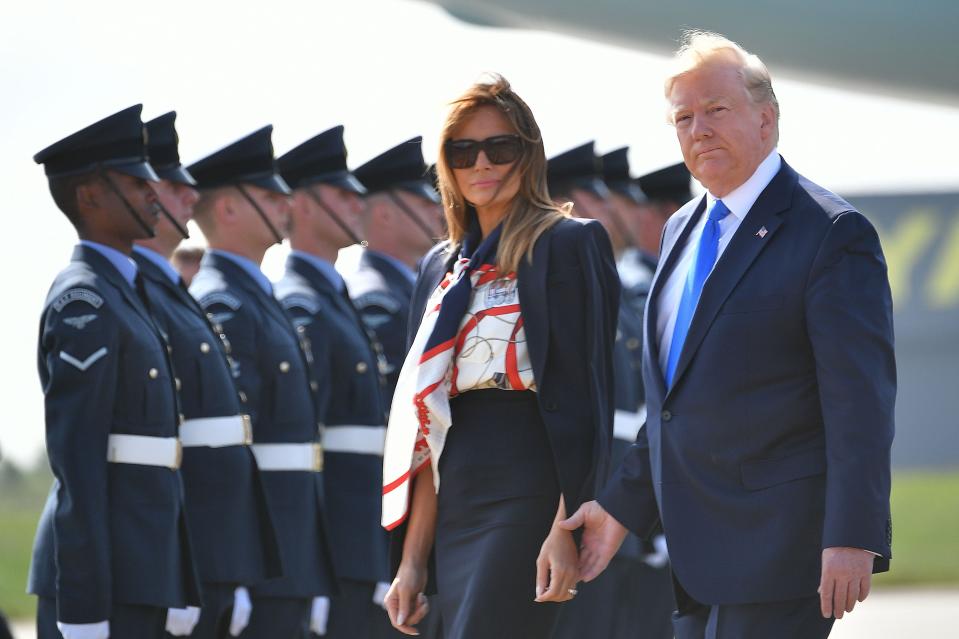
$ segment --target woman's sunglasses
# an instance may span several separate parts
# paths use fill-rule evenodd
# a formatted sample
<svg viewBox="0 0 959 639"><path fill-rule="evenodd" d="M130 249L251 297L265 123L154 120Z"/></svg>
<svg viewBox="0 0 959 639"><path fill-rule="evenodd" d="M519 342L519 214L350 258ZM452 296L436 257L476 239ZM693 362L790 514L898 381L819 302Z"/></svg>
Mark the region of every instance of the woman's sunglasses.
<svg viewBox="0 0 959 639"><path fill-rule="evenodd" d="M491 163L497 165L509 164L517 160L521 156L523 148L522 141L518 135L511 134L490 137L480 141L466 139L450 140L445 143L445 158L450 167L457 169L466 169L474 166L477 160L480 149Z"/></svg>

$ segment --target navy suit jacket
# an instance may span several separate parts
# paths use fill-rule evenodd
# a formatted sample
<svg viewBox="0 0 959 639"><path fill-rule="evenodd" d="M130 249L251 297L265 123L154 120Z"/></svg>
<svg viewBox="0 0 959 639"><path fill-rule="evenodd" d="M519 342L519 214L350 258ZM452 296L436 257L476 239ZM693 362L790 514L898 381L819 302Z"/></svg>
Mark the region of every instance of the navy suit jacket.
<svg viewBox="0 0 959 639"><path fill-rule="evenodd" d="M184 449L182 471L186 492L186 503L198 571L202 582L251 585L282 574L276 538L256 464L251 451L245 446L189 447ZM133 256L138 265L154 316L169 341L180 401L180 409L185 419L239 415L242 410L223 343L199 305L182 285L175 284L153 262L134 251Z"/></svg>
<svg viewBox="0 0 959 639"><path fill-rule="evenodd" d="M296 326L307 336L312 354L312 367L320 397L321 417L327 427L346 425L382 429L384 425L382 386L376 359L363 324L347 295L336 290L325 276L305 260L293 255L288 258L285 276L276 286L276 295ZM326 451L324 472L326 505L338 577L370 582L388 582L388 536L380 524L382 492L382 455Z"/></svg>
<svg viewBox="0 0 959 639"><path fill-rule="evenodd" d="M546 232L536 241L531 262L524 256L517 274L520 303L541 416L545 424L568 514L572 514L582 502L592 499L607 477L612 435L614 396L612 355L617 323L620 285L608 236L599 222L577 219L563 219ZM459 250L449 252L447 242L432 249L422 261L411 308L410 333L414 334L423 316L427 299L451 267Z"/></svg>
<svg viewBox="0 0 959 639"><path fill-rule="evenodd" d="M615 518L640 535L648 535L661 517L675 577L694 598L709 605L761 602L814 596L820 580L821 552L824 547L849 546L876 552L875 570L886 570L891 553L890 462L896 382L891 299L883 255L874 227L844 200L803 178L785 163L749 211L707 280L685 341L672 388L664 388L656 329L661 291L705 205L705 197L690 202L669 219L646 313L644 368L648 414L646 426L599 500Z"/></svg>
<svg viewBox="0 0 959 639"><path fill-rule="evenodd" d="M49 292L42 317L38 353L39 372L44 392L47 450L55 481L38 526L27 590L36 595L57 599L58 621L77 624L109 620L114 603L135 604L166 608L200 604L200 597L189 541L180 472L162 467L107 462L108 437L111 433L158 437L177 437L178 416L174 383L165 341L140 298L109 261L95 250L82 246L76 248L70 265L58 275Z"/></svg>
<svg viewBox="0 0 959 639"><path fill-rule="evenodd" d="M298 335L278 302L233 261L212 253L207 253L189 291L220 326L231 346L235 380L243 409L252 418L254 443L313 443L319 440L318 423L307 362ZM259 596L301 598L329 594L337 589L329 547L323 502L322 473L302 471L263 471L261 475L279 542L284 576L255 589Z"/></svg>

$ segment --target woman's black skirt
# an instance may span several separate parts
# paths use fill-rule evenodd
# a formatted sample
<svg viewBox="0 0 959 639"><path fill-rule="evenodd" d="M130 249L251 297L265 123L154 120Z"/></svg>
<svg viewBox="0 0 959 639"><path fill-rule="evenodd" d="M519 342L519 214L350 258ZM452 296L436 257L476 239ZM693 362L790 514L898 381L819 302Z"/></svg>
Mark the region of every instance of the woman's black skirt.
<svg viewBox="0 0 959 639"><path fill-rule="evenodd" d="M536 569L535 562L555 516L560 493L553 456L534 392L491 389L468 392L451 400L452 422L440 462L440 485L435 548L438 596L444 639L534 639L550 637L560 604L535 602Z"/></svg>

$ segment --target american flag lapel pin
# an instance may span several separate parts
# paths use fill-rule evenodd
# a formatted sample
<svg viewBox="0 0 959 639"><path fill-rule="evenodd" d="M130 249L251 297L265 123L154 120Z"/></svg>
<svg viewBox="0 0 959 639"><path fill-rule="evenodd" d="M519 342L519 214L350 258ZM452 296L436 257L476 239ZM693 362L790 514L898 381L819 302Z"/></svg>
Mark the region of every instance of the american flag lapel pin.
<svg viewBox="0 0 959 639"><path fill-rule="evenodd" d="M761 239L763 239L768 233L767 229L763 225L757 232L755 235Z"/></svg>

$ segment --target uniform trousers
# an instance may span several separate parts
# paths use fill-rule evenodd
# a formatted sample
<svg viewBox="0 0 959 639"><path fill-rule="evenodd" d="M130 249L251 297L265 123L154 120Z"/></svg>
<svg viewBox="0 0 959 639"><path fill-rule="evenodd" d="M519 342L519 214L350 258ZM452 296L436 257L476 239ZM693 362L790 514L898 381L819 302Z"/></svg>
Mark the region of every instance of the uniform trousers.
<svg viewBox="0 0 959 639"><path fill-rule="evenodd" d="M672 616L676 639L827 639L835 620L822 618L819 595L783 601L748 604L708 605L697 601L690 596L674 576L674 586L677 603L677 609Z"/></svg>
<svg viewBox="0 0 959 639"><path fill-rule="evenodd" d="M339 594L331 598L331 602L326 639L399 639L407 636L392 627L387 613L383 607L373 602L375 584L351 579L340 579ZM315 633L311 637L319 637Z"/></svg>
<svg viewBox="0 0 959 639"><path fill-rule="evenodd" d="M602 637L606 639L673 639L672 613L675 608L670 572L668 567L655 568L636 558L617 555L612 560L606 570L592 582L579 584L577 597L564 604L552 639L580 639L584 637Z"/></svg>
<svg viewBox="0 0 959 639"><path fill-rule="evenodd" d="M249 624L241 634L241 639L303 639L309 636L310 615L312 608L312 598L282 598L260 597L253 596L252 601L252 611Z"/></svg>
<svg viewBox="0 0 959 639"><path fill-rule="evenodd" d="M550 445L533 391L473 390L451 399L452 422L440 462L440 478L435 545L437 593L444 639L546 639L551 636L560 603L535 603L536 560L556 514L560 492Z"/></svg>
<svg viewBox="0 0 959 639"><path fill-rule="evenodd" d="M151 606L119 604L113 604L109 620L110 630L110 639L164 639L167 609ZM57 625L57 608L55 598L39 597L37 611L37 639L63 639Z"/></svg>

